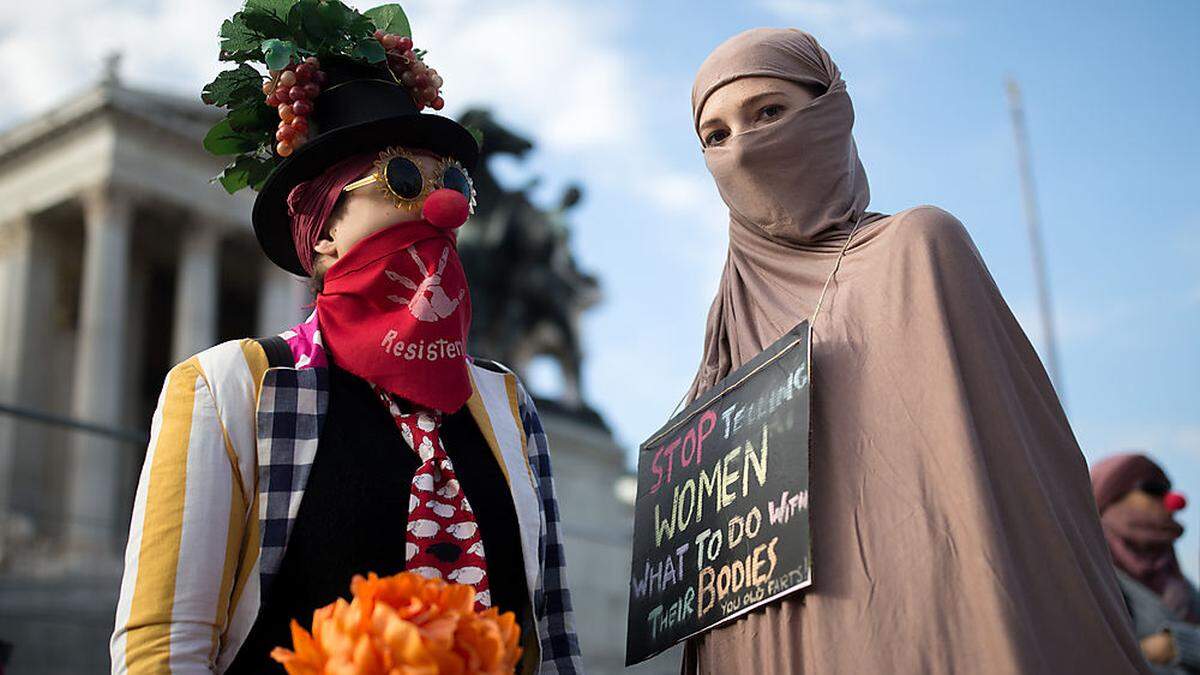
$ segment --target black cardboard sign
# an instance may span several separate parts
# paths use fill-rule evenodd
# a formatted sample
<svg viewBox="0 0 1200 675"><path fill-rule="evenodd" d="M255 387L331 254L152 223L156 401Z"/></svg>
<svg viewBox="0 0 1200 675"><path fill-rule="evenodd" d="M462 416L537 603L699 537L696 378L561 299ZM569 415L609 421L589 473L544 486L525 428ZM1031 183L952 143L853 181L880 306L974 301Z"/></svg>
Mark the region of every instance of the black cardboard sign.
<svg viewBox="0 0 1200 675"><path fill-rule="evenodd" d="M626 666L641 662L688 638L811 584L812 575L808 511L810 368L810 337L808 321L802 323L744 366L729 375L673 419L640 447L627 636Z"/></svg>

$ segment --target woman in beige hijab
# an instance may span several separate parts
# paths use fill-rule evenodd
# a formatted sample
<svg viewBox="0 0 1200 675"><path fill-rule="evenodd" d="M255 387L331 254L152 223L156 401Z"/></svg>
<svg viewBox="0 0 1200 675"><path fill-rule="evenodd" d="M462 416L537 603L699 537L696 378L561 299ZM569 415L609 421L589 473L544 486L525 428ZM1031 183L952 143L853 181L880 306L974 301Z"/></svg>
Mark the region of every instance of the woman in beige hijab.
<svg viewBox="0 0 1200 675"><path fill-rule="evenodd" d="M740 34L717 48L701 67L691 96L705 161L730 212L730 243L719 291L708 316L703 361L688 398L702 392L812 314L823 286L841 258L813 329L812 491L813 587L688 641L685 673L841 674L1110 673L1146 672L1122 602L1096 512L1084 459L1046 374L961 223L939 208L922 206L888 216L867 211L870 189L852 137L853 108L838 69L814 38L800 31L761 29Z"/></svg>

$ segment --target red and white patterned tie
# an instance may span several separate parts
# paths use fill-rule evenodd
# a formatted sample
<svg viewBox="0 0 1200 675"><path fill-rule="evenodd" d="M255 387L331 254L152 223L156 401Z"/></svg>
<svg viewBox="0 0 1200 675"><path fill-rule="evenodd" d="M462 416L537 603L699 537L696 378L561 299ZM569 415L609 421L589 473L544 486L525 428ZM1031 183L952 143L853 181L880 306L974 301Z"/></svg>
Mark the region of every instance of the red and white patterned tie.
<svg viewBox="0 0 1200 675"><path fill-rule="evenodd" d="M476 605L479 611L491 606L484 547L477 521L440 438L442 415L437 411L422 409L409 413L401 411L392 394L377 388L378 393L392 415L405 441L417 454L421 463L414 474L411 486L406 539L406 569L425 576L473 586L477 590Z"/></svg>

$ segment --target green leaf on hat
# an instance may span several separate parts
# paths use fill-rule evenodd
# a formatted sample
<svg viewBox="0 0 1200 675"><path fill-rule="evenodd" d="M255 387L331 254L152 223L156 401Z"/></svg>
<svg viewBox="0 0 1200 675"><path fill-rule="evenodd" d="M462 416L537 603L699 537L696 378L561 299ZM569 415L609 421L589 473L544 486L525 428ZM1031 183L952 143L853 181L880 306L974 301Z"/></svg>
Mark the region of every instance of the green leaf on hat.
<svg viewBox="0 0 1200 675"><path fill-rule="evenodd" d="M253 161L250 165L249 184L253 190L258 191L262 188L273 169L279 162L274 159L266 160L254 157L250 157L246 159Z"/></svg>
<svg viewBox="0 0 1200 675"><path fill-rule="evenodd" d="M233 108L250 98L261 96L263 79L261 74L248 64L242 63L235 69L223 71L203 89L201 98L205 103L222 107Z"/></svg>
<svg viewBox="0 0 1200 675"><path fill-rule="evenodd" d="M328 41L337 36L338 31L327 12L322 10L323 3L318 0L298 0L291 8L288 14L287 23L296 39L297 45L313 50L318 50Z"/></svg>
<svg viewBox="0 0 1200 675"><path fill-rule="evenodd" d="M371 19L375 27L385 33L411 37L411 28L408 19L400 5L392 3L379 6L365 11L364 14Z"/></svg>
<svg viewBox="0 0 1200 675"><path fill-rule="evenodd" d="M273 166L273 162L251 155L238 157L236 162L226 167L216 178L230 195L243 188L248 187L258 190L265 181Z"/></svg>
<svg viewBox="0 0 1200 675"><path fill-rule="evenodd" d="M282 21L285 20L295 0L246 0L245 5L245 9L259 10L274 15Z"/></svg>
<svg viewBox="0 0 1200 675"><path fill-rule="evenodd" d="M365 59L368 63L377 63L386 60L386 51L378 41L372 37L369 37L358 40L350 54L352 57Z"/></svg>
<svg viewBox="0 0 1200 675"><path fill-rule="evenodd" d="M260 39L267 38L291 39L291 32L287 22L288 14L295 0L246 0L243 11L238 13L243 16L242 20L250 29L259 34Z"/></svg>
<svg viewBox="0 0 1200 675"><path fill-rule="evenodd" d="M235 155L256 150L261 145L257 134L235 131L230 124L230 120L227 118L222 120L212 127L206 135L203 142L205 149L217 156Z"/></svg>
<svg viewBox="0 0 1200 675"><path fill-rule="evenodd" d="M484 132L480 128L473 126L465 126L466 129L476 141L478 147L482 149L484 138Z"/></svg>
<svg viewBox="0 0 1200 675"><path fill-rule="evenodd" d="M232 130L240 134L256 134L262 137L264 141L270 142L269 131L277 126L279 122L277 110L265 104L260 95L254 99L247 101L231 111L226 118Z"/></svg>
<svg viewBox="0 0 1200 675"><path fill-rule="evenodd" d="M360 16L357 12L338 0L320 0L318 6L318 11L329 24L337 30L346 30L354 23L355 17Z"/></svg>
<svg viewBox="0 0 1200 675"><path fill-rule="evenodd" d="M292 35L288 24L274 13L259 9L247 9L239 13L242 21L248 29L259 35L260 39L269 38L290 39Z"/></svg>
<svg viewBox="0 0 1200 675"><path fill-rule="evenodd" d="M262 42L261 47L267 67L272 70L280 70L284 68L294 59L299 60L295 43L288 40L283 40L272 38Z"/></svg>
<svg viewBox="0 0 1200 675"><path fill-rule="evenodd" d="M220 49L231 57L224 60L255 59L262 55L259 51L262 37L247 27L240 12L231 19L223 21L220 31L221 42Z"/></svg>
<svg viewBox="0 0 1200 675"><path fill-rule="evenodd" d="M346 35L352 38L360 37L363 38L373 38L373 34L376 28L372 20L368 17L351 10L349 16L349 22L346 27Z"/></svg>
<svg viewBox="0 0 1200 675"><path fill-rule="evenodd" d="M229 194L234 194L239 190L248 186L249 182L249 169L243 165L241 167L243 157L236 162L226 167L214 180L218 181Z"/></svg>

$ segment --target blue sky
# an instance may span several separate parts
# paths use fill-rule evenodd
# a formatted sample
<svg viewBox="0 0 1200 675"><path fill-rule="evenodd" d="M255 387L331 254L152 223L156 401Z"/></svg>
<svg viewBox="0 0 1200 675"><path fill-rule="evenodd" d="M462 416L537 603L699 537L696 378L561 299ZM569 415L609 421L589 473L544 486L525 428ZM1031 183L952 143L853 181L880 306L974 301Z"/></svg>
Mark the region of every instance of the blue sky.
<svg viewBox="0 0 1200 675"><path fill-rule="evenodd" d="M567 182L581 181L588 195L574 217L573 241L579 259L602 280L606 301L585 317L585 393L631 449L665 420L690 381L699 357L704 320L725 254L725 211L706 172L690 124L689 91L696 68L714 46L742 29L763 25L804 27L825 44L842 70L857 109L856 139L871 182L873 209L891 213L923 202L944 207L965 222L1015 313L1037 344L1041 337L1003 80L1012 74L1023 88L1053 296L1067 410L1089 461L1123 449L1147 448L1196 504L1181 515L1189 531L1178 550L1185 569L1196 578L1200 559L1200 220L1192 199L1200 184L1200 6L1193 1L972 3L879 1L617 2L415 0L406 2L417 42L446 79L450 112L481 103L491 105L501 119L541 142L527 164L503 168L514 181L541 174L540 196L550 203ZM220 19L236 11L237 0L62 0L32 16L11 3L0 8L0 60L13 65L0 72L6 104L0 123L46 108L95 77L104 52L123 48L128 82L194 95L217 69L215 35ZM554 377L535 371L532 384L552 389ZM48 42L77 46L49 52L38 45Z"/></svg>

